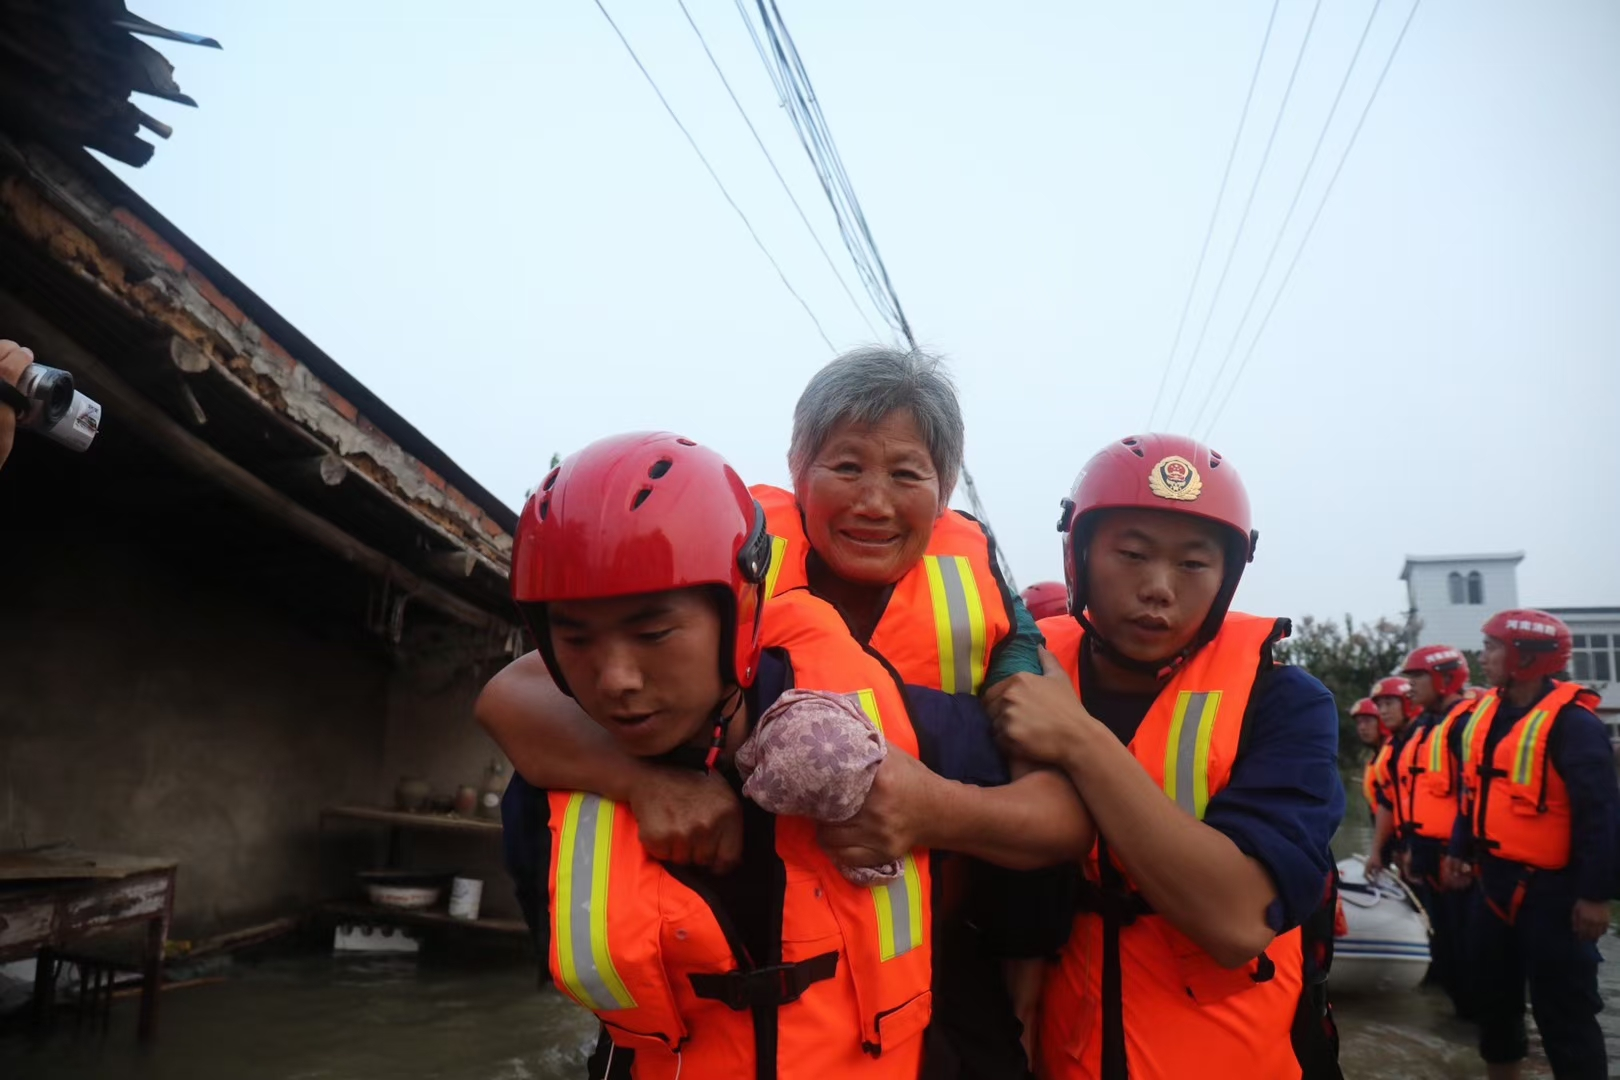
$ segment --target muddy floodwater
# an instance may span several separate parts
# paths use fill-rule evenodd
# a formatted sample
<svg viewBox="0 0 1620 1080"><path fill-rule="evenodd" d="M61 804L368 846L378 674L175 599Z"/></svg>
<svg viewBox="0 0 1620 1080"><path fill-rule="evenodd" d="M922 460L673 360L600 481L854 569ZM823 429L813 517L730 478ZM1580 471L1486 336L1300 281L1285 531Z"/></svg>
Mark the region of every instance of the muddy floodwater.
<svg viewBox="0 0 1620 1080"><path fill-rule="evenodd" d="M1475 1049L1475 1029L1453 1018L1447 997L1439 991L1426 989L1413 993L1393 995L1383 998L1342 998L1334 1000L1341 1036L1341 1060L1347 1079L1392 1080L1396 1078L1445 1078L1484 1077L1484 1069ZM1600 1019L1606 1037L1611 1075L1620 1074L1620 939L1610 933L1599 944L1605 962L1600 968L1600 988L1607 1006ZM1371 829L1357 785L1347 784L1350 805L1346 822L1335 842L1336 855L1364 854L1369 849ZM1533 1022L1528 1020L1532 1051L1522 1075L1528 1080L1552 1075L1539 1046Z"/></svg>
<svg viewBox="0 0 1620 1080"><path fill-rule="evenodd" d="M220 981L164 993L158 1041L147 1053L135 1051L135 1001L117 1001L107 1035L75 1034L71 1013L60 1014L55 1032L39 1045L16 1031L0 1037L0 1078L7 1080L508 1080L578 1080L595 1031L592 1020L553 991L537 992L534 966L524 958L465 957L447 944L418 958L336 958L313 954L232 965ZM1471 1029L1451 1018L1442 994L1423 992L1380 1000L1352 999L1337 1002L1345 1075L1351 1079L1482 1077ZM1620 992L1620 938L1604 940L1603 991L1612 1008L1602 1016L1612 1063L1620 1060ZM1366 830L1352 798L1352 820L1337 843L1340 855L1366 850ZM1525 1075L1551 1076L1537 1050Z"/></svg>

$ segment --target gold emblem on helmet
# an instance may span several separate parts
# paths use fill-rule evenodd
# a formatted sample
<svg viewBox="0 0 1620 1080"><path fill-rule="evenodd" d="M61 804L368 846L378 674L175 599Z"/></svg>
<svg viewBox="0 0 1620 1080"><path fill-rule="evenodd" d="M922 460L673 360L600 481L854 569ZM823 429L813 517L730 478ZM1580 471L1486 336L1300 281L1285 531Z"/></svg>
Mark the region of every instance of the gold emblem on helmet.
<svg viewBox="0 0 1620 1080"><path fill-rule="evenodd" d="M1173 455L1165 458L1152 468L1148 481L1150 490L1155 496L1174 501L1192 501L1198 499L1202 489L1201 477L1193 464L1181 456Z"/></svg>

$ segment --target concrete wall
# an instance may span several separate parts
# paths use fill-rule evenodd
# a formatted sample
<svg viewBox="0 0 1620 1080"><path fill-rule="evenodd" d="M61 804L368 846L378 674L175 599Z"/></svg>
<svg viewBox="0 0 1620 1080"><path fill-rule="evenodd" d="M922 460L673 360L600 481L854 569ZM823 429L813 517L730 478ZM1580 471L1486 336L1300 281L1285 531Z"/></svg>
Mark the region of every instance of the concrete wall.
<svg viewBox="0 0 1620 1080"><path fill-rule="evenodd" d="M1494 612L1517 605L1516 560L1479 560L1415 563L1410 566L1408 580L1409 600L1422 624L1419 634L1419 645L1448 644L1471 650L1479 648L1481 640L1480 626ZM1470 572L1481 573L1483 590L1482 601L1477 604L1466 603L1451 603L1447 578L1454 572L1461 574L1465 582Z"/></svg>
<svg viewBox="0 0 1620 1080"><path fill-rule="evenodd" d="M0 700L0 843L9 846L64 840L88 848L178 858L177 934L182 937L285 912L319 896L321 859L316 836L321 806L336 801L375 801L382 789L388 669L384 658L353 643L324 638L264 601L188 572L182 562L146 547L108 544L95 537L13 533L5 565L29 567L5 598L0 637L7 686Z"/></svg>
<svg viewBox="0 0 1620 1080"><path fill-rule="evenodd" d="M306 909L317 900L355 891L354 870L384 864L387 830L321 822L321 808L338 803L389 805L400 774L421 774L448 793L459 782L479 783L494 749L471 722L471 701L491 667L472 670L469 643L395 650L365 626L369 581L338 560L303 544L224 499L148 473L138 461L131 476L97 474L95 461L27 445L0 476L0 775L0 849L67 840L85 849L170 857L180 861L174 934L187 939ZM408 837L402 852L415 863L480 873L496 914L511 913L510 890L500 878L498 835L455 842ZM407 613L408 635L435 625L429 615Z"/></svg>

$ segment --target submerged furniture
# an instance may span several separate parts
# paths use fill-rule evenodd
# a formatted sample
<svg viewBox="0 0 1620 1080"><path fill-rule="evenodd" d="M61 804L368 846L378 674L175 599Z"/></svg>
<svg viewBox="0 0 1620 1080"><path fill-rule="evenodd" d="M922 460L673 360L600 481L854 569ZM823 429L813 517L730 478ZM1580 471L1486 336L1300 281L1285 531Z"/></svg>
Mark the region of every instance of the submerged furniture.
<svg viewBox="0 0 1620 1080"><path fill-rule="evenodd" d="M0 962L37 956L34 1002L37 1019L44 1020L53 1004L57 966L72 949L75 942L107 931L143 923L148 927L141 960L142 987L137 1038L145 1042L155 1034L163 954L172 915L177 863L171 860L79 851L68 846L27 851L0 852Z"/></svg>

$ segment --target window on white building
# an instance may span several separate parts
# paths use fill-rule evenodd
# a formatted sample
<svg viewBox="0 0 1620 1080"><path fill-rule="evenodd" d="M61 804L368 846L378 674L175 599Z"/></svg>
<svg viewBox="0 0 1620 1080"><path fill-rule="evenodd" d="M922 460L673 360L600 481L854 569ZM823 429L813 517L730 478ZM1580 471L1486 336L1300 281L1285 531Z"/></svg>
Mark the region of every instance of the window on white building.
<svg viewBox="0 0 1620 1080"><path fill-rule="evenodd" d="M1467 578L1467 602L1471 605L1479 605L1484 603L1483 590L1483 580L1480 571L1471 571Z"/></svg>
<svg viewBox="0 0 1620 1080"><path fill-rule="evenodd" d="M1460 572L1453 571L1448 574L1447 582L1449 602L1455 605L1465 604L1464 580Z"/></svg>
<svg viewBox="0 0 1620 1080"><path fill-rule="evenodd" d="M1611 682L1620 668L1620 645L1620 634L1574 634L1573 641L1572 673L1576 682Z"/></svg>

